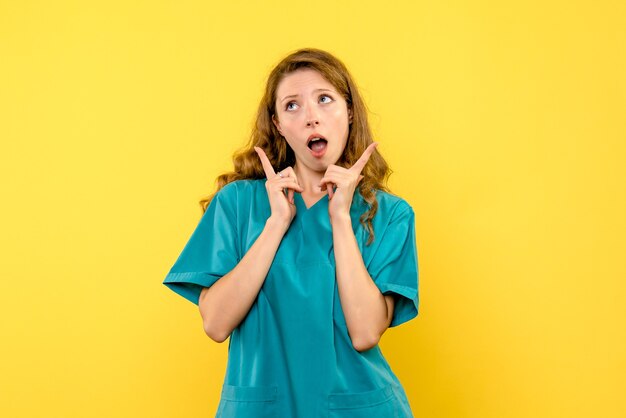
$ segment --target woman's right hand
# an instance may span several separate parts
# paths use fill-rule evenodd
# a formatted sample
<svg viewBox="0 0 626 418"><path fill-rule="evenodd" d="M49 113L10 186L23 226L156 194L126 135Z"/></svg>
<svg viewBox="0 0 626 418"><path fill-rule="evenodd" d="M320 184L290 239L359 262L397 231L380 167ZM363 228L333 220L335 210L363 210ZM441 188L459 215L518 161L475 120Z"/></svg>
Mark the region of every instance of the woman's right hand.
<svg viewBox="0 0 626 418"><path fill-rule="evenodd" d="M265 184L271 208L271 217L282 223L288 227L291 223L296 213L296 207L294 203L294 191L301 192L305 190L299 185L294 171L292 167L288 167L281 172L280 175L276 174L268 158L263 150L259 147L254 147L261 161L267 180ZM288 189L288 194L285 195L284 189Z"/></svg>

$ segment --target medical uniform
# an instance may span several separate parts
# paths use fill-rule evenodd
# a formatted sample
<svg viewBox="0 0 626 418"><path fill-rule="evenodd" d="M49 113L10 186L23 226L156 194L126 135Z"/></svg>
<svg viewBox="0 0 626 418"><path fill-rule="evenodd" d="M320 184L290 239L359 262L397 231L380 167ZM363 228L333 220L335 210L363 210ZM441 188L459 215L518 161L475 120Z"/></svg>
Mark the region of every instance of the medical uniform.
<svg viewBox="0 0 626 418"><path fill-rule="evenodd" d="M378 345L361 353L352 346L337 287L332 231L328 210L328 194L308 208L297 191L294 196L297 213L281 242L258 296L239 326L232 331L229 341L227 367L216 418L405 418L413 416L404 389L384 357ZM197 305L202 288L210 286L234 268L262 232L271 211L264 179L232 181L217 192L163 283L176 293ZM365 266L381 293L394 295L395 307L391 328L406 322L418 315L418 270L413 209L404 199L382 191L377 191L378 211L373 219L374 241L367 247L368 233L358 219L368 206L357 189L354 195L350 212L354 231Z"/></svg>

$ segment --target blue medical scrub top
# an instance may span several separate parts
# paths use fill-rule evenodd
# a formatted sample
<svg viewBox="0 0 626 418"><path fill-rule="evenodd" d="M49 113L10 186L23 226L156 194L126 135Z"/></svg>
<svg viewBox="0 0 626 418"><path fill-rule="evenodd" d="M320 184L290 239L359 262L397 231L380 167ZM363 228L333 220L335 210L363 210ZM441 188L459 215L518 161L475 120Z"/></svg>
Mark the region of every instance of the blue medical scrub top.
<svg viewBox="0 0 626 418"><path fill-rule="evenodd" d="M230 335L227 367L216 417L239 418L358 418L413 417L405 391L377 345L361 353L352 346L338 292L331 225L328 212L328 194L307 209L301 194L294 193L297 214L283 238L257 298L246 316ZM232 181L217 192L163 283L175 292L197 305L202 288L210 286L234 268L262 232L271 211L264 179ZM369 208L357 189L351 207L352 225L364 263L372 279L382 293L394 295L395 305L391 328L415 318L418 313L418 270L413 209L404 199L382 191L377 191L378 211L373 219L374 241L367 247L368 231L360 224L359 216Z"/></svg>

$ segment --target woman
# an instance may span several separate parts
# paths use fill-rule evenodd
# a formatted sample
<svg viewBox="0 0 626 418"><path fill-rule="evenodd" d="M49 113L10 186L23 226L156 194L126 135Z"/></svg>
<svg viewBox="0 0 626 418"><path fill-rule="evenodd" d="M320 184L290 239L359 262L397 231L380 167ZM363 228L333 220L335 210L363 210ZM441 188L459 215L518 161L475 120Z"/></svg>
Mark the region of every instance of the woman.
<svg viewBox="0 0 626 418"><path fill-rule="evenodd" d="M307 48L294 52L282 60L270 74L249 145L233 158L235 171L218 176L218 192L202 202L205 213L163 283L172 290L199 306L206 334L220 343L230 336L227 368L216 417L265 417L305 418L330 417L413 417L404 389L382 354L377 342L388 327L402 324L418 315L418 273L413 210L405 200L390 193L382 183L391 171L373 143L364 103L345 65L323 50Z"/></svg>

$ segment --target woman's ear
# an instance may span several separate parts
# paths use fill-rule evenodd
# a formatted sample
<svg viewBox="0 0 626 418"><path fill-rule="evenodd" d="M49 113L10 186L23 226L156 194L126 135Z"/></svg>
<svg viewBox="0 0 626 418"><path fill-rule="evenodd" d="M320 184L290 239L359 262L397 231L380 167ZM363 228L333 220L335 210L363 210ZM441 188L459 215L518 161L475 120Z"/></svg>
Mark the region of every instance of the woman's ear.
<svg viewBox="0 0 626 418"><path fill-rule="evenodd" d="M282 136L282 132L280 130L280 124L276 118L274 113L273 115L272 113L272 121L276 128Z"/></svg>

